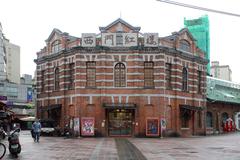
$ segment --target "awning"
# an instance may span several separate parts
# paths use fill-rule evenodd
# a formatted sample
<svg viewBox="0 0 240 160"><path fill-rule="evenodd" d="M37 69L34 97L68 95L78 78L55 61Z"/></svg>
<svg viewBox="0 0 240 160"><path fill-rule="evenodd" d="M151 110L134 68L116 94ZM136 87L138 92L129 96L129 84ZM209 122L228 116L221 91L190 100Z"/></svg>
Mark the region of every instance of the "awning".
<svg viewBox="0 0 240 160"><path fill-rule="evenodd" d="M45 111L56 109L60 109L62 105L60 104L53 104L55 105L45 106L41 107L40 110Z"/></svg>
<svg viewBox="0 0 240 160"><path fill-rule="evenodd" d="M36 117L23 117L25 118L20 118L21 121L35 121Z"/></svg>
<svg viewBox="0 0 240 160"><path fill-rule="evenodd" d="M195 111L201 111L206 109L206 107L190 106L191 105L180 105L180 108L182 108Z"/></svg>
<svg viewBox="0 0 240 160"><path fill-rule="evenodd" d="M130 103L105 103L104 105L103 103L103 108L112 109L135 109L136 108L136 104Z"/></svg>

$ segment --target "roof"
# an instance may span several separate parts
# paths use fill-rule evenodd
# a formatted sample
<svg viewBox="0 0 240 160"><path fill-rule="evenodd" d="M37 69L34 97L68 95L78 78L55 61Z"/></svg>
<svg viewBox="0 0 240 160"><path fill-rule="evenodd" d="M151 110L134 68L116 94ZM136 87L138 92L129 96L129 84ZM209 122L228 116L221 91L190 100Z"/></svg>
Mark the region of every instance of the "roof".
<svg viewBox="0 0 240 160"><path fill-rule="evenodd" d="M105 27L99 27L99 30L102 32L104 32L113 26L119 23L121 23L125 25L131 29L132 30L136 32L139 32L141 28L142 27L135 27L131 25L125 21L120 18L118 18L118 19L114 21Z"/></svg>
<svg viewBox="0 0 240 160"><path fill-rule="evenodd" d="M78 39L78 37L72 36L67 33L68 32L63 32L60 30L56 28L55 27L49 36L45 41L45 42L49 42L54 35L55 33L60 36L67 36L67 37L70 41L74 41L74 40Z"/></svg>
<svg viewBox="0 0 240 160"><path fill-rule="evenodd" d="M218 101L232 103L236 103L240 104L240 84L238 83L233 82L219 79L207 76L207 98L213 101Z"/></svg>

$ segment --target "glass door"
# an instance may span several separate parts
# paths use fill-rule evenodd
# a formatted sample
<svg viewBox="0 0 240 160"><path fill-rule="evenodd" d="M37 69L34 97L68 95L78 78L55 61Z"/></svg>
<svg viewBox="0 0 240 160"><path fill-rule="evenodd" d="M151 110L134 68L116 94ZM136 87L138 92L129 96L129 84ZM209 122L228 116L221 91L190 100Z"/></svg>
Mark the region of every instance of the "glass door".
<svg viewBox="0 0 240 160"><path fill-rule="evenodd" d="M133 114L133 110L127 109L115 109L113 110L109 110L108 114L109 126L108 124L109 135L112 136L131 136L132 134L132 130Z"/></svg>

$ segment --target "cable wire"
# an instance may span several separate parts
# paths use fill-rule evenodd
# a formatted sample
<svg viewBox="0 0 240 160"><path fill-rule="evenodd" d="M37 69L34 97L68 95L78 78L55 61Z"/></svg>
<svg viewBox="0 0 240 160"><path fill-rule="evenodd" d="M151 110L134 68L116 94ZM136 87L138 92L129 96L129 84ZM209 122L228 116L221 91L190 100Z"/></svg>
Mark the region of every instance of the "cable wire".
<svg viewBox="0 0 240 160"><path fill-rule="evenodd" d="M240 17L240 14L237 14L223 11L212 9L201 7L193 5L182 3L177 2L168 0L155 0L157 1L170 4L176 5L184 7L189 8L200 10L211 12L215 12L216 13L228 15L238 17Z"/></svg>

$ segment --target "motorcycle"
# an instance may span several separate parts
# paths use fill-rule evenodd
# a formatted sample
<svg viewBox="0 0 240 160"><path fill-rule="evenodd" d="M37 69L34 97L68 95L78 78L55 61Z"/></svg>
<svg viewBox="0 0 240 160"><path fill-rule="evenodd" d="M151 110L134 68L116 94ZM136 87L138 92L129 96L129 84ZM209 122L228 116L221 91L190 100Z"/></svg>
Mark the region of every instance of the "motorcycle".
<svg viewBox="0 0 240 160"><path fill-rule="evenodd" d="M18 157L18 155L21 151L21 146L19 140L19 135L20 129L18 128L19 129L15 129L12 133L11 131L9 138L8 136L9 147L9 151L13 156Z"/></svg>

